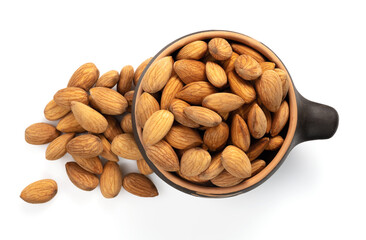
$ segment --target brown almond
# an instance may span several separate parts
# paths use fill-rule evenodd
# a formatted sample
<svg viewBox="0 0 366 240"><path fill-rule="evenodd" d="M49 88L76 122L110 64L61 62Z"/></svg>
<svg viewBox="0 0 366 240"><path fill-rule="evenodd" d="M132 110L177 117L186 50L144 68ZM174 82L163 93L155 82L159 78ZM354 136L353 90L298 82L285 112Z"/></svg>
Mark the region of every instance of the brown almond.
<svg viewBox="0 0 366 240"><path fill-rule="evenodd" d="M37 123L30 125L25 131L25 139L27 143L35 145L40 145L45 144L51 142L55 139L60 135L60 133L53 125L45 123Z"/></svg>
<svg viewBox="0 0 366 240"><path fill-rule="evenodd" d="M182 99L183 100L191 104L200 105L201 105L204 98L209 95L217 92L216 88L211 84L209 82L199 81L197 82L193 82L185 86L176 94L176 98Z"/></svg>
<svg viewBox="0 0 366 240"><path fill-rule="evenodd" d="M191 128L176 124L177 125L173 125L165 137L165 140L173 147L177 149L188 149L194 147L200 146L203 142L201 137L198 131Z"/></svg>
<svg viewBox="0 0 366 240"><path fill-rule="evenodd" d="M199 175L201 173L206 170L209 166L211 162L211 155L205 150L201 148L195 147L197 148L192 148L184 152L180 162L180 170L183 175L190 177Z"/></svg>
<svg viewBox="0 0 366 240"><path fill-rule="evenodd" d="M174 115L170 112L166 110L161 110L154 112L145 123L142 135L143 141L146 146L152 145L158 142L164 138L171 128L174 121Z"/></svg>
<svg viewBox="0 0 366 240"><path fill-rule="evenodd" d="M220 115L213 111L207 108L196 106L189 106L191 107L187 107L183 110L185 115L190 119L195 122L203 126L208 127L214 127L218 125L222 122L222 119Z"/></svg>
<svg viewBox="0 0 366 240"><path fill-rule="evenodd" d="M121 157L132 160L139 160L143 158L140 152L136 143L133 135L129 133L125 133L119 135L114 138L111 145L111 149L113 153Z"/></svg>
<svg viewBox="0 0 366 240"><path fill-rule="evenodd" d="M160 109L159 103L157 101L153 96L146 92L144 92L139 98L136 104L136 120L139 126L143 128L146 122L152 114Z"/></svg>
<svg viewBox="0 0 366 240"><path fill-rule="evenodd" d="M279 134L282 130L286 124L288 120L289 116L289 107L287 101L283 101L279 108L277 112L274 113L271 130L270 129L271 136L275 136Z"/></svg>
<svg viewBox="0 0 366 240"><path fill-rule="evenodd" d="M170 144L163 140L162 140L157 143L153 145L145 147L146 153L147 155L153 164L162 169L166 171L175 171L179 170L179 161L177 155L173 149Z"/></svg>
<svg viewBox="0 0 366 240"><path fill-rule="evenodd" d="M262 74L262 70L259 64L255 59L248 55L240 55L236 60L234 66L235 64L235 70L238 75L242 78L246 80L254 80L258 78Z"/></svg>
<svg viewBox="0 0 366 240"><path fill-rule="evenodd" d="M247 156L242 150L235 146L231 145L228 145L223 151L221 157L222 164L227 171L234 176L240 178L245 178L250 177L251 173L251 166L249 158Z"/></svg>
<svg viewBox="0 0 366 240"><path fill-rule="evenodd" d="M232 54L232 49L229 43L225 39L221 38L214 38L210 40L208 44L208 48L211 55L217 60L226 60L230 58Z"/></svg>
<svg viewBox="0 0 366 240"><path fill-rule="evenodd" d="M227 171L225 170L223 170L219 175L212 179L211 178L211 182L215 185L219 187L229 187L234 186L238 184L244 180L244 178L239 178L232 175Z"/></svg>
<svg viewBox="0 0 366 240"><path fill-rule="evenodd" d="M155 93L163 89L170 77L172 73L173 69L173 59L171 56L167 56L155 61L152 64L147 70L145 74L143 79L142 86L143 90L150 93Z"/></svg>
<svg viewBox="0 0 366 240"><path fill-rule="evenodd" d="M81 126L76 119L73 113L71 112L69 113L59 121L56 127L57 129L58 130L65 133L73 133L73 132L77 133L81 133L86 131L85 129L81 127Z"/></svg>
<svg viewBox="0 0 366 240"><path fill-rule="evenodd" d="M190 182L190 183L194 183L200 185L205 186L209 185L209 180L202 180L199 178L199 174L198 176L194 176L190 177L186 176L179 171L175 172L182 178Z"/></svg>
<svg viewBox="0 0 366 240"><path fill-rule="evenodd" d="M227 77L225 71L219 64L209 61L206 64L206 75L209 82L214 86L218 88L221 88L227 84Z"/></svg>
<svg viewBox="0 0 366 240"><path fill-rule="evenodd" d="M143 71L144 71L146 67L149 63L151 61L152 57L148 58L141 63L136 69L134 75L133 81L134 81L135 86L137 86L137 84Z"/></svg>
<svg viewBox="0 0 366 240"><path fill-rule="evenodd" d="M213 157L209 166L205 171L198 175L198 178L201 180L210 180L214 178L220 174L224 169L224 168L221 161L221 152L220 152Z"/></svg>
<svg viewBox="0 0 366 240"><path fill-rule="evenodd" d="M233 112L233 115L238 114L246 121L247 121L248 115L250 110L253 105L257 103L257 101L255 101L250 104L245 104Z"/></svg>
<svg viewBox="0 0 366 240"><path fill-rule="evenodd" d="M114 138L118 135L122 134L123 132L120 126L120 125L115 117L111 116L105 116L106 119L108 123L108 126L104 133L103 133L106 138L111 142L112 142Z"/></svg>
<svg viewBox="0 0 366 240"><path fill-rule="evenodd" d="M258 95L262 103L268 110L272 112L276 112L279 108L281 104L282 98L282 89L281 82L280 78L276 72L272 70L268 70L263 73L261 77L255 81L255 85L257 92Z"/></svg>
<svg viewBox="0 0 366 240"><path fill-rule="evenodd" d="M98 156L89 158L85 158L76 156L73 156L74 159L77 164L78 162L78 165L87 171L91 173L97 174L101 174L103 171L103 166L101 161L99 157Z"/></svg>
<svg viewBox="0 0 366 240"><path fill-rule="evenodd" d="M170 104L173 99L174 99L176 95L183 87L183 83L179 78L177 75L173 75L168 81L162 92L160 103L160 107L165 110L169 109Z"/></svg>
<svg viewBox="0 0 366 240"><path fill-rule="evenodd" d="M97 176L91 173L80 167L77 163L73 162L69 162L65 164L66 170L66 171L69 178L74 185L79 188L86 191L90 191L94 189L98 186L99 182L99 180Z"/></svg>
<svg viewBox="0 0 366 240"><path fill-rule="evenodd" d="M114 90L109 88L101 87L95 87L90 89L90 94L94 101L97 107L101 112L101 113L111 115L119 115L125 112L128 106L128 103L126 99L120 94Z"/></svg>
<svg viewBox="0 0 366 240"><path fill-rule="evenodd" d="M255 103L250 110L248 114L248 119L247 121L249 130L251 134L255 139L259 139L263 137L266 132L267 126L267 120L265 115L263 111L259 106L259 105Z"/></svg>
<svg viewBox="0 0 366 240"><path fill-rule="evenodd" d="M227 73L234 71L235 71L235 66L234 64L239 55L237 53L233 52L230 58L221 62L224 70L225 70L226 74Z"/></svg>
<svg viewBox="0 0 366 240"><path fill-rule="evenodd" d="M102 142L103 148L103 150L100 156L110 161L117 162L119 161L119 159L116 154L114 154L111 150L111 143L106 139L104 135L98 135Z"/></svg>
<svg viewBox="0 0 366 240"><path fill-rule="evenodd" d="M81 126L81 127L90 132L95 133L101 133L105 132L108 126L108 123L104 116L95 110L88 106L82 103L78 102L72 102L71 104L71 108L75 118Z"/></svg>
<svg viewBox="0 0 366 240"><path fill-rule="evenodd" d="M66 146L69 141L75 136L75 133L67 133L58 137L51 142L48 146L46 150L45 156L47 160L56 160L62 157L67 153Z"/></svg>
<svg viewBox="0 0 366 240"><path fill-rule="evenodd" d="M249 150L247 151L247 155L250 161L252 161L259 157L263 151L264 151L267 146L269 142L269 138L267 137L263 137L265 138L260 139L256 142L250 146Z"/></svg>
<svg viewBox="0 0 366 240"><path fill-rule="evenodd" d="M144 159L140 159L142 160L137 160L137 166L140 173L144 175L149 175L153 173L153 171L150 167L146 162Z"/></svg>
<svg viewBox="0 0 366 240"><path fill-rule="evenodd" d="M245 102L246 103L250 103L256 99L256 92L253 86L250 82L243 79L238 76L235 72L232 71L228 73L228 79L231 91L242 98Z"/></svg>
<svg viewBox="0 0 366 240"><path fill-rule="evenodd" d="M203 99L202 104L202 106L213 110L219 112L230 112L235 110L239 108L244 104L244 100L240 97L237 95L230 93L220 92L222 93L216 93L209 95Z"/></svg>
<svg viewBox="0 0 366 240"><path fill-rule="evenodd" d="M199 40L197 41L196 41L189 43L179 50L179 51L176 57L176 60L187 59L199 60L200 59L205 56L205 55L207 51L208 47L206 42Z"/></svg>
<svg viewBox="0 0 366 240"><path fill-rule="evenodd" d="M257 159L259 160L256 160L252 162L251 163L252 169L251 176L253 176L257 174L265 168L266 164L267 163L263 160Z"/></svg>
<svg viewBox="0 0 366 240"><path fill-rule="evenodd" d="M240 115L236 114L235 114L232 121L230 134L232 143L244 151L245 151L249 150L251 138L250 140L250 134L246 123Z"/></svg>
<svg viewBox="0 0 366 240"><path fill-rule="evenodd" d="M271 62L259 62L260 65L262 69L262 72L264 72L268 70L274 70L275 68L275 63Z"/></svg>
<svg viewBox="0 0 366 240"><path fill-rule="evenodd" d="M104 166L103 172L100 177L100 188L102 195L106 198L112 198L116 197L119 193L122 187L122 174L118 164L116 162L112 162L108 161Z"/></svg>
<svg viewBox="0 0 366 240"><path fill-rule="evenodd" d="M129 91L124 94L124 98L126 99L128 103L128 107L126 111L129 112L131 112L133 99L134 95L134 90L130 90L132 91Z"/></svg>
<svg viewBox="0 0 366 240"><path fill-rule="evenodd" d="M222 118L222 119L226 121L229 117L230 116L230 112L218 112L218 113Z"/></svg>
<svg viewBox="0 0 366 240"><path fill-rule="evenodd" d="M73 74L70 79L68 83L68 87L79 87L87 91L95 84L99 77L99 71L95 65L96 64L90 63L86 63L79 67Z"/></svg>
<svg viewBox="0 0 366 240"><path fill-rule="evenodd" d="M216 151L222 149L226 143L229 136L229 129L228 125L224 122L222 122L218 125L207 129L204 134L203 139L204 144L207 146L209 151Z"/></svg>
<svg viewBox="0 0 366 240"><path fill-rule="evenodd" d="M233 50L234 51L240 55L241 55L243 54L248 55L255 59L258 63L263 62L265 61L263 57L260 53L249 47L241 44L233 43L232 42L231 46Z"/></svg>
<svg viewBox="0 0 366 240"><path fill-rule="evenodd" d="M199 61L195 60L183 59L184 60L179 60L174 63L174 70L175 72L184 83L187 84L194 82L201 81L206 81L205 64Z"/></svg>
<svg viewBox="0 0 366 240"><path fill-rule="evenodd" d="M179 99L173 99L171 102L169 109L173 114L174 116L175 121L187 127L194 128L198 128L200 125L191 120L185 115L183 111L186 107L190 107L190 105L184 101Z"/></svg>
<svg viewBox="0 0 366 240"><path fill-rule="evenodd" d="M66 146L67 152L73 156L86 158L90 158L98 156L103 151L103 147L100 138L94 135L90 134L85 134L76 137L69 141L67 145Z"/></svg>
<svg viewBox="0 0 366 240"><path fill-rule="evenodd" d="M123 131L123 132L128 133L133 133L132 120L132 114L130 113L125 114L122 118L120 124Z"/></svg>
<svg viewBox="0 0 366 240"><path fill-rule="evenodd" d="M119 77L119 79L117 87L117 91L122 95L131 90L131 88L134 76L134 70L132 66L131 65L127 65L122 68Z"/></svg>
<svg viewBox="0 0 366 240"><path fill-rule="evenodd" d="M100 87L113 88L117 83L119 79L119 75L118 71L114 70L112 70L105 73L99 78L95 84L95 87Z"/></svg>
<svg viewBox="0 0 366 240"><path fill-rule="evenodd" d="M266 148L265 149L265 150L274 151L279 149L282 145L284 141L284 139L280 136L279 135L274 137L273 137L269 139L269 142Z"/></svg>
<svg viewBox="0 0 366 240"><path fill-rule="evenodd" d="M158 196L158 191L152 181L144 175L143 174L135 173L129 173L123 178L123 182L122 184L124 189L130 193L141 197L153 197Z"/></svg>
<svg viewBox="0 0 366 240"><path fill-rule="evenodd" d="M262 109L265 115L267 122L267 126L266 131L267 135L270 131L272 124L272 117L271 112L267 110L264 106L261 106Z"/></svg>
<svg viewBox="0 0 366 240"><path fill-rule="evenodd" d="M68 113L70 112L70 109L68 109L58 105L57 104L54 100L51 100L46 106L44 110L44 115L47 120L54 121L59 119L63 117Z"/></svg>
<svg viewBox="0 0 366 240"><path fill-rule="evenodd" d="M289 79L285 71L281 69L277 68L274 69L274 70L279 76L281 80L282 90L282 100L286 98L289 88Z"/></svg>
<svg viewBox="0 0 366 240"><path fill-rule="evenodd" d="M43 203L50 201L56 194L57 192L57 184L54 180L50 179L44 179L32 183L23 189L20 195L20 198L24 200L26 202L34 204Z"/></svg>
<svg viewBox="0 0 366 240"><path fill-rule="evenodd" d="M59 90L54 96L54 100L56 104L62 107L67 109L71 109L71 102L75 101L76 102L80 102L85 104L89 104L88 96L87 92L81 88L77 87L69 87Z"/></svg>

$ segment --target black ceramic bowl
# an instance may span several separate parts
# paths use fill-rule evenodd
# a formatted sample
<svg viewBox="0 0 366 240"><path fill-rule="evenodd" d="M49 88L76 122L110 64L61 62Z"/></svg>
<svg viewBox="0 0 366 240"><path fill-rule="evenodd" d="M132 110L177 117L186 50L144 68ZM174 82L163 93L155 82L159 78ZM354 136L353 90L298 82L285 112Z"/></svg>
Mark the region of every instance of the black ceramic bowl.
<svg viewBox="0 0 366 240"><path fill-rule="evenodd" d="M339 118L337 112L334 108L307 100L297 91L289 74L286 68L280 59L265 45L245 35L236 32L212 30L199 32L187 35L174 41L161 50L150 62L141 76L135 90L132 109L132 119L135 138L141 152L145 160L158 176L171 186L186 193L196 196L217 198L234 196L251 190L258 186L268 179L279 168L286 158L291 150L298 144L306 141L318 139L326 139L332 137L337 130ZM290 80L290 86L287 98L289 103L290 113L287 129L284 134L284 142L282 146L275 156L271 156L271 161L267 161L267 166L259 173L235 186L226 188L201 186L187 181L181 178L174 173L167 172L157 167L151 162L146 154L142 140L142 129L136 123L135 107L142 93L141 82L146 71L153 62L161 58L172 54L185 45L193 41L210 39L215 37L220 37L247 45L264 55L268 60L274 62L277 67L286 71Z"/></svg>

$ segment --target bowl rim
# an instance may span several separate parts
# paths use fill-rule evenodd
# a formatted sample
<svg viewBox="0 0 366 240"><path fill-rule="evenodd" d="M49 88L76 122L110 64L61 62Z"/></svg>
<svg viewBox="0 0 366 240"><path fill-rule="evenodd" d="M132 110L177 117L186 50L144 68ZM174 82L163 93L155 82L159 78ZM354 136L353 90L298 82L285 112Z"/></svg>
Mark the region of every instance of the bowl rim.
<svg viewBox="0 0 366 240"><path fill-rule="evenodd" d="M222 30L208 30L189 34L177 39L166 46L157 53L151 60L142 73L135 88L132 107L132 120L134 135L137 144L141 153L145 160L152 169L160 178L173 187L186 193L197 196L212 197L230 197L250 190L258 186L270 177L277 169L281 164L289 149L294 137L298 121L296 93L291 77L285 66L275 53L264 44L246 35L232 31ZM192 183L177 176L171 172L167 172L154 165L150 160L146 153L144 146L141 139L142 128L138 126L135 118L136 114L135 108L142 93L141 83L146 72L153 62L163 57L168 56L187 44L194 41L214 38L219 37L238 42L248 46L259 52L269 60L275 63L277 67L285 71L289 79L289 87L288 96L290 113L289 116L288 130L283 144L273 159L264 169L254 176L245 180L237 185L230 187L209 187Z"/></svg>

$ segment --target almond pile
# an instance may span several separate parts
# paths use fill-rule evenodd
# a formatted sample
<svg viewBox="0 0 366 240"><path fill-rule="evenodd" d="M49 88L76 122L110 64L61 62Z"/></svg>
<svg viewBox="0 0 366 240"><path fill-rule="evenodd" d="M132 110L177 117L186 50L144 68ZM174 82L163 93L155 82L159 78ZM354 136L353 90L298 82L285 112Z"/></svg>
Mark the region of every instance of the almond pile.
<svg viewBox="0 0 366 240"><path fill-rule="evenodd" d="M91 191L99 185L102 195L107 198L112 198L118 195L122 187L130 193L143 197L153 197L158 195L158 191L150 179L145 176L153 172L143 159L134 140L132 128L131 113L132 100L134 91L131 90L151 58L149 58L138 67L135 72L132 66L125 66L120 73L116 71L110 71L99 77L99 71L93 63L87 63L78 68L72 76L66 88L59 90L45 108L44 113L46 119L50 121L59 121L55 125L44 123L36 123L28 127L25 131L25 139L29 144L39 145L49 143L45 155L47 160L56 160L61 158L68 152L75 161L65 163L66 172L71 182L77 187L86 191ZM46 202L53 198L57 192L57 183L51 179L44 179L28 185L22 192L20 196L24 201L31 203L41 203ZM140 173L130 173L123 177L118 162L118 156L137 161L137 165ZM116 86L116 90L112 89Z"/></svg>
<svg viewBox="0 0 366 240"><path fill-rule="evenodd" d="M285 71L276 67L276 64L265 59L261 54L249 47L235 42L229 42L222 38L215 38L205 41L195 41L186 45L170 56L164 57L156 61L148 68L141 83L143 91L136 104L136 119L138 124L142 129L142 140L148 156L155 165L166 171L175 172L181 177L194 183L210 186L227 187L234 186L260 172L271 160L266 155L270 150L272 158L283 143L284 129L289 117L289 108L286 98L289 87L289 79ZM124 157L131 153L123 153Z"/></svg>

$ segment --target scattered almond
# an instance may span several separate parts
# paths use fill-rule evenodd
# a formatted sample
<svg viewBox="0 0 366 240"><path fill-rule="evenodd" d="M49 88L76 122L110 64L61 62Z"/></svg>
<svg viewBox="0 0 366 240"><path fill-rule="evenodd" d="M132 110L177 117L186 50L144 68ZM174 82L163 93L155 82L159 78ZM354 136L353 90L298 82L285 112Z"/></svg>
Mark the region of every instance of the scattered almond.
<svg viewBox="0 0 366 240"><path fill-rule="evenodd" d="M121 120L121 127L123 131L123 132L127 133L131 133L131 134L133 133L132 120L132 114L130 113L128 113L124 115Z"/></svg>
<svg viewBox="0 0 366 240"><path fill-rule="evenodd" d="M57 192L57 184L54 180L50 179L43 179L30 184L26 187L23 190L20 195L20 198L24 200L26 202L34 204L43 203L50 201L56 194Z"/></svg>
<svg viewBox="0 0 366 240"><path fill-rule="evenodd" d="M78 87L83 89L87 91L95 84L99 77L99 71L93 63L86 63L79 67L74 73L70 79L68 85L68 87Z"/></svg>
<svg viewBox="0 0 366 240"><path fill-rule="evenodd" d="M112 116L105 116L106 119L108 124L107 129L103 132L104 136L111 142L112 142L114 138L118 135L122 134L123 132L121 128L119 123L118 123L117 119Z"/></svg>
<svg viewBox="0 0 366 240"><path fill-rule="evenodd" d="M59 121L56 127L57 129L58 130L65 133L81 133L86 131L85 129L81 127L81 126L76 119L73 113L71 112L69 113Z"/></svg>
<svg viewBox="0 0 366 240"><path fill-rule="evenodd" d="M124 189L132 194L142 197L153 197L158 196L158 192L155 186L150 179L145 176L146 175L135 173L131 173L126 175L123 179L123 183L122 184Z"/></svg>
<svg viewBox="0 0 366 240"><path fill-rule="evenodd" d="M117 83L119 79L119 74L117 71L113 70L112 70L105 73L99 78L95 84L95 87L100 87L113 88Z"/></svg>
<svg viewBox="0 0 366 240"><path fill-rule="evenodd" d="M119 115L125 112L128 106L128 103L126 99L120 94L114 90L109 88L101 87L95 87L90 89L90 95L93 100L96 107L101 113L111 115Z"/></svg>
<svg viewBox="0 0 366 240"><path fill-rule="evenodd" d="M131 90L131 88L134 76L134 70L132 66L130 65L126 65L128 66L123 67L120 73L117 87L117 91L122 95Z"/></svg>
<svg viewBox="0 0 366 240"><path fill-rule="evenodd" d="M128 133L124 133L119 135L114 138L111 145L111 149L113 153L121 157L132 160L139 160L143 158L139 150L134 138L132 134Z"/></svg>
<svg viewBox="0 0 366 240"><path fill-rule="evenodd" d="M57 105L57 103L53 100L51 100L46 106L44 110L44 115L47 120L53 121L58 120L63 117L70 112L70 109Z"/></svg>
<svg viewBox="0 0 366 240"><path fill-rule="evenodd" d="M80 125L81 127L90 132L95 133L101 133L105 132L108 126L108 123L104 116L100 114L100 113L88 106L82 103L78 102L72 102L71 104L71 108L76 120Z"/></svg>
<svg viewBox="0 0 366 240"><path fill-rule="evenodd" d="M101 141L100 138L94 135L90 134L85 134L76 137L69 141L66 146L67 152L73 156L85 158L90 158L95 157L102 153L103 149L103 146Z"/></svg>
<svg viewBox="0 0 366 240"><path fill-rule="evenodd" d="M25 131L25 139L27 143L36 145L40 145L45 144L51 142L55 139L60 135L60 133L53 125L45 123L37 123L30 125Z"/></svg>
<svg viewBox="0 0 366 240"><path fill-rule="evenodd" d="M51 142L47 147L45 155L47 160L56 160L62 157L67 153L66 146L69 141L75 136L75 133L67 133L58 137Z"/></svg>
<svg viewBox="0 0 366 240"><path fill-rule="evenodd" d="M153 171L150 167L146 162L144 159L140 159L142 160L137 160L137 166L140 173L144 175L149 175L153 173Z"/></svg>
<svg viewBox="0 0 366 240"><path fill-rule="evenodd" d="M73 162L69 162L65 164L67 174L72 183L77 187L83 190L88 191L94 190L98 185L99 184L99 180L97 176L92 173L89 172L80 167L77 163Z"/></svg>
<svg viewBox="0 0 366 240"><path fill-rule="evenodd" d="M87 92L84 90L78 87L69 87L59 90L54 96L54 100L56 104L66 109L70 110L71 108L71 102L75 101L76 102L80 102L85 104L89 104L88 96Z"/></svg>
<svg viewBox="0 0 366 240"><path fill-rule="evenodd" d="M113 198L118 195L121 189L122 185L122 174L118 164L115 162L108 161L104 166L103 172L100 177L100 188L102 195L106 198Z"/></svg>

